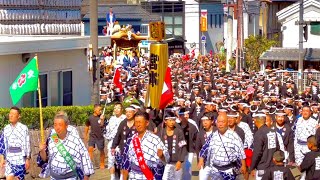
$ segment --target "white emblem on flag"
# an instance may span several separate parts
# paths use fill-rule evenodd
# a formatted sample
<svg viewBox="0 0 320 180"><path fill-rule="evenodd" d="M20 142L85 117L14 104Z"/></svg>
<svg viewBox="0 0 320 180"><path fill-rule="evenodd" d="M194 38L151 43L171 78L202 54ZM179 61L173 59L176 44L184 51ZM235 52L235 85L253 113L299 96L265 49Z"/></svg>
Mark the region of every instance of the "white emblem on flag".
<svg viewBox="0 0 320 180"><path fill-rule="evenodd" d="M268 149L271 149L276 148L276 134L274 132L270 132L267 134L268 142Z"/></svg>
<svg viewBox="0 0 320 180"><path fill-rule="evenodd" d="M318 158L315 158L315 170L320 170L320 157L316 157Z"/></svg>
<svg viewBox="0 0 320 180"><path fill-rule="evenodd" d="M28 74L28 79L35 77L34 75L34 71L33 70L29 70L27 74Z"/></svg>
<svg viewBox="0 0 320 180"><path fill-rule="evenodd" d="M17 84L16 82L12 84L12 89L15 90L16 90L18 85Z"/></svg>
<svg viewBox="0 0 320 180"><path fill-rule="evenodd" d="M284 179L283 176L283 172L279 171L275 171L274 174L274 180L283 180Z"/></svg>
<svg viewBox="0 0 320 180"><path fill-rule="evenodd" d="M162 94L166 92L168 89L167 84L165 82L163 85Z"/></svg>

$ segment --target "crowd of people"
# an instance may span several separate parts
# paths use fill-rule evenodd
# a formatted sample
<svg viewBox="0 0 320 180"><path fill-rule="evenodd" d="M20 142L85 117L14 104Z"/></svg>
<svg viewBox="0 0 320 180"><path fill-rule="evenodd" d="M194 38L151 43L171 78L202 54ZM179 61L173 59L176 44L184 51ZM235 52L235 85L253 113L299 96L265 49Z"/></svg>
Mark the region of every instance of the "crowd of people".
<svg viewBox="0 0 320 180"><path fill-rule="evenodd" d="M51 179L89 179L94 172L94 167L92 163L94 149L98 149L100 153L100 169L106 168L105 158L107 154L107 167L112 179L130 179L143 180L178 179L189 180L192 176L192 165L195 161L199 170L199 179L232 180L240 178L248 180L251 175L255 179L295 179L290 168L298 168L301 172L301 179L320 179L319 148L320 143L319 114L319 91L318 82L311 77L303 93L299 95L297 88L289 72L284 73L280 79L273 70L266 73L245 72L235 73L226 73L219 68L219 62L210 55L186 58L171 56L169 60L174 97L165 109L157 110L145 106L147 88L149 84L148 75L149 63L147 57L138 57L138 52L122 50L114 57L110 46L102 52L105 56L101 61L103 78L101 78L101 104L113 105L114 109L113 114L109 119L105 119L103 105L95 104L93 113L86 122L85 141L81 140L75 127L69 125L68 115L64 112L58 112L54 118L54 127L45 143L40 143L37 162L42 169L41 177L51 177ZM0 163L1 167L6 161L6 176L23 178L25 171L30 165L30 145L27 127L19 122L20 114L19 108L12 107L9 116L10 124L5 127L4 132L0 139ZM120 71L122 88L114 84L115 71ZM123 102L130 105L124 109ZM103 150L107 145L107 153Z"/></svg>
<svg viewBox="0 0 320 180"><path fill-rule="evenodd" d="M243 173L245 179L249 178L249 172L258 179L265 177L272 179L277 175L272 172L266 171L270 167L287 166L300 168L302 172L301 179L310 179L310 173L312 168L309 161L316 162L314 158L312 160L304 158L307 154L318 146L316 133L319 122L319 90L318 81L312 77L312 73L308 74L305 89L300 95L290 71L284 72L280 78L275 70L269 70L263 73L257 72L224 73L219 67L219 62L210 55L187 60L181 57L170 57L169 64L171 68L174 99L167 109L158 111L146 107L146 111L150 113L149 124L156 124L148 128L152 132L158 134L164 144L168 144L170 157L177 152L172 153L173 144L168 142L169 135L165 135L167 131L167 122L175 121L173 129L179 129L184 135L186 146L185 158L179 156L169 164L178 164L183 162L183 171L171 171L170 178L187 179L191 177L190 165L193 159L193 155L197 154L198 166L200 170L200 179L210 177L216 180L219 175L223 179L234 178L237 173ZM101 103L124 102L134 103L136 113L144 105L148 84L148 60L144 58L145 61L142 66L140 61L132 68L127 64L118 63L115 67L121 69L121 81L124 87L121 91L112 82L114 71L107 72L102 80L102 90L109 96L102 96ZM279 171L290 179L292 175L288 169L280 167L271 171ZM129 59L129 64L132 58L124 53L118 58ZM174 165L171 170L182 165ZM232 169L239 169L236 174ZM163 177L168 177L166 173L166 169ZM126 142L127 138L120 138ZM121 147L119 152L125 151ZM120 133L123 128L119 128ZM177 153L181 155L185 153ZM280 172L277 176L281 176Z"/></svg>

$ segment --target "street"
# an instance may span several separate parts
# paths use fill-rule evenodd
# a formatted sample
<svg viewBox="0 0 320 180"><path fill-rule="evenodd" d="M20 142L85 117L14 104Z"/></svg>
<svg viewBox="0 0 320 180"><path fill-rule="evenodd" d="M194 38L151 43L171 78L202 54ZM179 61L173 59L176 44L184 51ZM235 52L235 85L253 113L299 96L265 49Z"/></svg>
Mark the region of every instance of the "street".
<svg viewBox="0 0 320 180"><path fill-rule="evenodd" d="M96 180L105 180L110 178L110 175L108 170L106 169L95 169L95 174L91 176L91 178L89 179ZM192 171L193 169L192 176L192 180L198 180L199 178L198 176L199 172L196 166L196 159L195 157L192 166ZM300 175L299 169L295 168L291 170L294 176L298 180ZM249 180L254 180L255 178L251 176L250 176ZM241 176L236 179L241 180L244 178ZM27 176L26 179L27 180L32 179L31 177ZM46 178L46 180L48 180L51 178ZM37 180L40 180L40 178L37 178ZM97 157L99 156L94 156ZM98 162L97 160L96 162Z"/></svg>

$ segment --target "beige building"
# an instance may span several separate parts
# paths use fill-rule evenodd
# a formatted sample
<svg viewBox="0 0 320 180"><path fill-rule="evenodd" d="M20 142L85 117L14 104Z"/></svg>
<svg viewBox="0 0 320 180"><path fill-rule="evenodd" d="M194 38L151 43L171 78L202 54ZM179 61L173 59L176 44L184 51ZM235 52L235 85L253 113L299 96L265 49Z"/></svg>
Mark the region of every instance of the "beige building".
<svg viewBox="0 0 320 180"><path fill-rule="evenodd" d="M91 82L88 61L87 50L89 43L89 37L81 36L10 36L0 36L0 107L10 107L12 104L9 92L9 87L29 60L31 58L37 53L38 57L43 106L81 105L86 105L90 104L91 89L90 84ZM25 95L17 106L32 107L38 106L37 95L34 91ZM99 37L99 48L110 44L110 37Z"/></svg>

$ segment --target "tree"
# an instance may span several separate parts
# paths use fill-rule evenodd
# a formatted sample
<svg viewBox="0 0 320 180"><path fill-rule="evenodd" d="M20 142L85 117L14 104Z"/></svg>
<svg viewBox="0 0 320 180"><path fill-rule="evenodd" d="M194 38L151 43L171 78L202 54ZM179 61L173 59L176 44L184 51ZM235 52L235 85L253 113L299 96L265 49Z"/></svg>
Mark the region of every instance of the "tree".
<svg viewBox="0 0 320 180"><path fill-rule="evenodd" d="M277 37L275 37L272 39L268 39L264 36L256 36L250 35L246 40L245 38L245 43L246 61L246 67L247 67L249 71L256 70L254 71L259 71L260 67L259 57L261 56L263 52L267 51L269 49L273 46L275 46L278 44Z"/></svg>

